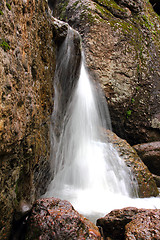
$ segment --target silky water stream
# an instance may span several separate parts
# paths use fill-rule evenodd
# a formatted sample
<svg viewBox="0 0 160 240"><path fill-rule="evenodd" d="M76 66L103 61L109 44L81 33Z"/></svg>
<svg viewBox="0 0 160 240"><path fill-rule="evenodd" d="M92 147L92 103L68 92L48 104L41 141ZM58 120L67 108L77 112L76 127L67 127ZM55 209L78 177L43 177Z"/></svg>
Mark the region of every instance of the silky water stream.
<svg viewBox="0 0 160 240"><path fill-rule="evenodd" d="M148 208L160 208L160 198L139 199L137 192L138 187L136 181L130 170L125 164L111 144L106 141L105 129L111 129L111 126L106 102L99 88L90 78L85 67L84 58L82 58L80 73L79 78L75 86L71 97L68 102L65 114L62 114L62 109L60 95L58 89L60 78L64 78L68 77L65 71L71 71L72 68L70 60L73 53L73 45L74 31L70 29L67 37L60 49L57 61L55 84L55 104L52 118L54 123L51 130L52 134L52 138L51 167L53 171L53 179L49 185L47 191L43 197L56 197L70 201L76 210L93 221L97 218L103 216L112 210L129 206ZM61 125L61 132L59 137L56 136L55 129L56 122L60 123L59 111L63 116L63 121Z"/></svg>

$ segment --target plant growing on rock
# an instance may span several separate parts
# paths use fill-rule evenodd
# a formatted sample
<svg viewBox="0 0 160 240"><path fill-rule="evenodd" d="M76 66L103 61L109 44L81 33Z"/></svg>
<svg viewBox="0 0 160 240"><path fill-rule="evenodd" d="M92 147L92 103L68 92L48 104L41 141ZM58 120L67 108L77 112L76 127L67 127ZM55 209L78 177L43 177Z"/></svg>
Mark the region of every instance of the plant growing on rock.
<svg viewBox="0 0 160 240"><path fill-rule="evenodd" d="M6 3L6 7L7 7L10 12L11 10L11 5L8 3Z"/></svg>
<svg viewBox="0 0 160 240"><path fill-rule="evenodd" d="M10 51L10 46L9 45L6 41L2 40L4 41L0 42L0 48L1 46L6 53L9 49Z"/></svg>

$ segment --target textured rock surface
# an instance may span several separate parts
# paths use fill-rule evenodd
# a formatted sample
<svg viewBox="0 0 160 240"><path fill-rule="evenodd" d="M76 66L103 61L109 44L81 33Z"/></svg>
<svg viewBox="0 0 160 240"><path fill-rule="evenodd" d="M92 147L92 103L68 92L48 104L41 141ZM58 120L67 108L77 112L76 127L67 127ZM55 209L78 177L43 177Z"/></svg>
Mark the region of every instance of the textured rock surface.
<svg viewBox="0 0 160 240"><path fill-rule="evenodd" d="M34 206L29 220L29 224L25 240L34 239L41 239L45 240L50 239L55 240L59 239L60 240L73 240L80 239L78 240L93 239L102 239L100 233L98 229L95 225L75 211L71 204L67 201L54 198L45 199L37 200Z"/></svg>
<svg viewBox="0 0 160 240"><path fill-rule="evenodd" d="M108 141L112 143L114 147L118 152L119 154L126 163L128 167L129 167L136 178L138 183L139 188L138 191L139 197L143 197L156 196L158 195L158 191L156 185L156 184L151 173L149 171L146 165L145 165L137 154L135 150L124 140L120 139L117 135L112 132L108 130L107 131L107 135Z"/></svg>
<svg viewBox="0 0 160 240"><path fill-rule="evenodd" d="M50 121L50 117L53 105L53 81L55 66L55 53L56 49L55 42L61 43L67 34L67 25L58 22L49 15L47 2L44 0L34 1L26 1L18 0L8 1L2 0L0 4L0 104L0 202L0 210L1 214L0 225L0 239L9 239L8 235L13 214L14 209L18 208L20 200L26 200L32 203L37 195L38 197L44 189L47 180L49 165L48 161L49 157L50 143L49 131Z"/></svg>
<svg viewBox="0 0 160 240"><path fill-rule="evenodd" d="M136 214L132 219L132 221L125 226L125 239L127 240L138 239L145 240L149 239L152 240L156 239L160 239L160 210L147 210L143 212Z"/></svg>
<svg viewBox="0 0 160 240"><path fill-rule="evenodd" d="M141 1L137 0L87 0L83 1L75 0L54 1L50 0L50 5L54 6L54 14L61 19L68 21L70 25L79 30L83 38L84 45L86 56L87 64L95 78L99 78L105 92L109 105L113 127L113 131L121 137L126 139L130 144L134 144L160 140L160 88L159 84L160 76L160 24L159 17L154 11L151 4L146 0Z"/></svg>
<svg viewBox="0 0 160 240"><path fill-rule="evenodd" d="M160 142L154 142L150 143L140 144L133 146L142 160L147 166L151 172L152 173L156 175L160 176Z"/></svg>
<svg viewBox="0 0 160 240"><path fill-rule="evenodd" d="M97 220L97 226L101 226L103 230L104 238L105 239L120 240L124 239L128 240L135 239L144 239L142 240L151 239L160 239L160 210L141 209L133 208L125 208L123 209L115 210L111 212L104 217Z"/></svg>

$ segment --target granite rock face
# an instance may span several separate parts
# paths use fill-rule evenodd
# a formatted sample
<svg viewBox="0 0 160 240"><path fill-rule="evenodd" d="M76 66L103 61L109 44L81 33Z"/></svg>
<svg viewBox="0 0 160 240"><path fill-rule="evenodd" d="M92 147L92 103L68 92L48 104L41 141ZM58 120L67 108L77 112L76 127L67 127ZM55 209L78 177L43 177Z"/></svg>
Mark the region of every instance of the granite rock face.
<svg viewBox="0 0 160 240"><path fill-rule="evenodd" d="M29 218L28 228L25 239L27 240L36 239L41 239L45 240L50 239L55 240L59 239L60 240L76 240L91 239L102 240L101 235L98 229L95 225L75 211L71 204L67 201L54 198L50 198L46 199L41 199L36 201L33 207L30 219Z"/></svg>
<svg viewBox="0 0 160 240"><path fill-rule="evenodd" d="M113 131L122 138L127 140L131 145L146 142L158 141L160 137L160 88L159 84L160 78L160 24L159 17L154 11L152 6L149 1L145 0L141 1L137 0L88 0L82 1L74 0L54 1L50 0L50 5L55 7L53 9L53 14L59 18L67 22L81 33L83 40L87 63L93 77L99 80L105 93L109 106L113 128Z"/></svg>

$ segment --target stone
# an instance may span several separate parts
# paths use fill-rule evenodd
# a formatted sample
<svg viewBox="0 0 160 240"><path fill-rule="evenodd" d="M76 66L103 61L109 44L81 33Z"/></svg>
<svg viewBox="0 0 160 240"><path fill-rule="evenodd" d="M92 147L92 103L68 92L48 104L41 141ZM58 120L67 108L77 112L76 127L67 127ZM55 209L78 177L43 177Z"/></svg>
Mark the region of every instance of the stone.
<svg viewBox="0 0 160 240"><path fill-rule="evenodd" d="M40 199L36 201L33 207L31 215L28 224L27 232L25 238L26 240L37 239L44 239L42 240L48 239L57 240L57 239L61 240L65 239L68 240L72 239L73 240L94 239L98 240L102 239L99 231L97 227L91 222L78 213L69 202L65 200L61 200L57 198L48 198L46 199Z"/></svg>
<svg viewBox="0 0 160 240"><path fill-rule="evenodd" d="M146 166L138 155L134 148L133 148L124 140L120 138L114 133L108 130L107 129L106 134L107 140L112 143L114 148L116 149L119 154L120 157L124 160L126 164L130 169L132 173L135 177L137 181L138 185L138 193L139 197L145 197L156 196L159 194L157 189L156 184L152 175Z"/></svg>
<svg viewBox="0 0 160 240"><path fill-rule="evenodd" d="M157 0L150 0L150 2L152 5L155 12L159 15L160 15L160 2Z"/></svg>
<svg viewBox="0 0 160 240"><path fill-rule="evenodd" d="M144 240L149 239L159 239L160 237L160 210L158 209L139 209L130 207L128 208L118 209L112 211L103 218L98 219L97 222L97 226L101 227L103 232L104 238L104 239L121 240L125 239L127 240L136 239L140 239Z"/></svg>
<svg viewBox="0 0 160 240"><path fill-rule="evenodd" d="M125 227L125 238L126 240L139 239L143 240L152 239L160 239L160 211L159 209L157 210L147 210L143 212L137 214L133 217L131 222L128 223Z"/></svg>
<svg viewBox="0 0 160 240"><path fill-rule="evenodd" d="M100 82L105 94L106 99L108 103L114 132L120 137L127 140L131 145L155 141L159 141L160 137L160 126L159 122L160 106L160 90L159 86L160 76L160 59L159 55L160 43L159 28L160 24L159 17L154 11L150 1L131 0L86 0L82 2L76 0L56 1L50 0L53 6L53 14L60 19L66 21L74 28L79 31L83 39L83 46L85 50L87 65L93 78ZM158 4L158 1L153 0L154 3Z"/></svg>
<svg viewBox="0 0 160 240"><path fill-rule="evenodd" d="M160 187L160 176L158 176L154 174L152 174L153 177L156 183L157 187Z"/></svg>
<svg viewBox="0 0 160 240"><path fill-rule="evenodd" d="M152 173L156 175L160 176L160 142L150 142L148 143L140 144L133 146L142 160L147 166L151 172Z"/></svg>
<svg viewBox="0 0 160 240"><path fill-rule="evenodd" d="M2 0L0 4L0 30L1 34L0 45L0 142L0 178L1 182L0 187L0 210L1 214L0 225L0 240L9 239L14 214L22 199L28 202L32 205L36 198L41 196L45 192L50 175L50 133L51 115L53 110L54 98L53 82L56 63L56 54L60 45L64 40L67 34L68 28L68 24L60 21L52 17L46 0L33 1L19 0L8 1ZM77 37L75 46L79 47Z"/></svg>
<svg viewBox="0 0 160 240"><path fill-rule="evenodd" d="M114 240L117 240L124 239L125 225L131 221L133 216L139 212L140 211L136 208L132 208L128 207L130 208L126 208L114 210L112 211L103 218L99 218L97 221L96 225L102 228L103 230L104 239L108 239L106 238L109 237Z"/></svg>

